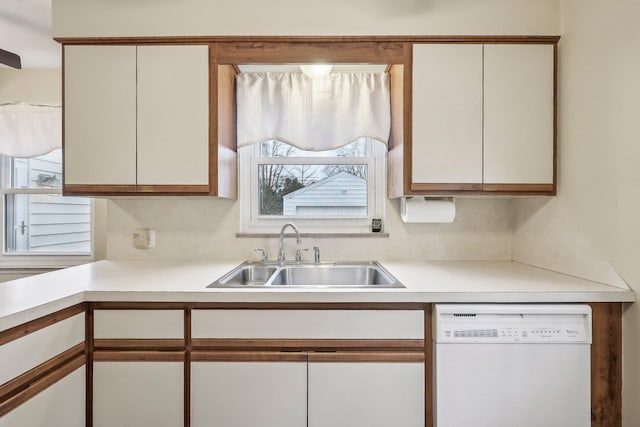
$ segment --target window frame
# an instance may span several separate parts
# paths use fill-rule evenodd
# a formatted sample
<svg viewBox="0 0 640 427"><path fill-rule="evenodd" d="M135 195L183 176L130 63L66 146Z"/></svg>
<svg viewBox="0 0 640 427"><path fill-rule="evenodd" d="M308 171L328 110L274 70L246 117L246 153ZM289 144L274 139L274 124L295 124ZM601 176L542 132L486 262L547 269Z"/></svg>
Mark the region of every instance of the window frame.
<svg viewBox="0 0 640 427"><path fill-rule="evenodd" d="M0 155L0 206L2 223L0 227L1 248L0 253L0 270L17 268L24 269L33 268L37 269L48 268L63 268L83 264L94 260L96 246L95 237L95 200L90 198L90 235L91 243L89 252L75 252L71 251L63 252L6 252L7 225L6 218L6 196L13 194L35 195L39 194L50 195L62 195L62 187L42 188L11 188L11 156Z"/></svg>
<svg viewBox="0 0 640 427"><path fill-rule="evenodd" d="M371 232L371 219L377 218L385 219L386 181L386 144L369 138L365 145L367 157L303 157L299 156L285 157L271 157L263 156L261 150L261 141L238 149L238 164L240 219L239 230L240 234L266 234L279 233L282 225L288 222L294 222L303 233L326 234L362 234ZM367 165L367 189L368 207L366 216L342 217L320 217L280 216L274 217L259 215L258 208L259 201L258 166L266 164L289 164L293 165L334 164L362 164Z"/></svg>

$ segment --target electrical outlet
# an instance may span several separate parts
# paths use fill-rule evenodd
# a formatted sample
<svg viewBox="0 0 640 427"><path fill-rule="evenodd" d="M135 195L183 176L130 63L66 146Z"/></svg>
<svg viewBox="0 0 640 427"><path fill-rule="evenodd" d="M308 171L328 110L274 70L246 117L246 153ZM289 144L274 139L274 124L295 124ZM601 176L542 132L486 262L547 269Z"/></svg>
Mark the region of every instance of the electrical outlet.
<svg viewBox="0 0 640 427"><path fill-rule="evenodd" d="M139 249L143 249L154 248L156 243L156 231L144 228L142 229L135 229L133 233L133 247Z"/></svg>

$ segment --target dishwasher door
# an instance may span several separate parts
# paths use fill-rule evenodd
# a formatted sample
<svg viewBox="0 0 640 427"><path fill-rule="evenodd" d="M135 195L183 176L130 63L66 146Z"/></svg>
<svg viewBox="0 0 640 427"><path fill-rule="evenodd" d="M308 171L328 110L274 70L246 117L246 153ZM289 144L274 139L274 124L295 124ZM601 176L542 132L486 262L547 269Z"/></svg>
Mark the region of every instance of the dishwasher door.
<svg viewBox="0 0 640 427"><path fill-rule="evenodd" d="M589 305L436 305L434 312L434 427L590 427L590 366L591 314Z"/></svg>

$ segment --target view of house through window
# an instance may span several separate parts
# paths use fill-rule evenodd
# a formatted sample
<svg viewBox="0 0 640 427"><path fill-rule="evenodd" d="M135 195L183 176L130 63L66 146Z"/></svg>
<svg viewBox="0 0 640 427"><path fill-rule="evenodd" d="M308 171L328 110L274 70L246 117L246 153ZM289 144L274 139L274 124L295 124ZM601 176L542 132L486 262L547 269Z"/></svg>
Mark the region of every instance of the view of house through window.
<svg viewBox="0 0 640 427"><path fill-rule="evenodd" d="M334 150L315 152L301 150L293 146L277 140L261 142L261 160L258 164L259 215L297 217L341 217L368 216L368 162L367 142L365 138L361 138L346 146ZM290 159L287 163L282 162L283 158Z"/></svg>
<svg viewBox="0 0 640 427"><path fill-rule="evenodd" d="M0 155L0 170L1 192L5 194L2 201L3 211L3 254L77 254L86 255L91 253L91 222L92 208L90 199L78 197L65 197L61 196L62 176L62 153L60 148L45 155L29 158L14 158Z"/></svg>

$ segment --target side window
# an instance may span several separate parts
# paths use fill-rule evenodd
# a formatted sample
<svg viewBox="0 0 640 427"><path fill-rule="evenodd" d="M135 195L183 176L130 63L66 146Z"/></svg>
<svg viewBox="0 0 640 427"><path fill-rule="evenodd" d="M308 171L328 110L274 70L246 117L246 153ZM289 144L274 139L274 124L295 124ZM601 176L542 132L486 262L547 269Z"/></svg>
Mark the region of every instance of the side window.
<svg viewBox="0 0 640 427"><path fill-rule="evenodd" d="M2 259L7 262L12 256L51 255L90 256L92 251L92 199L77 197L63 197L61 193L62 177L62 153L60 148L47 154L29 158L23 158L0 156L0 192L2 192L3 234L3 246Z"/></svg>

